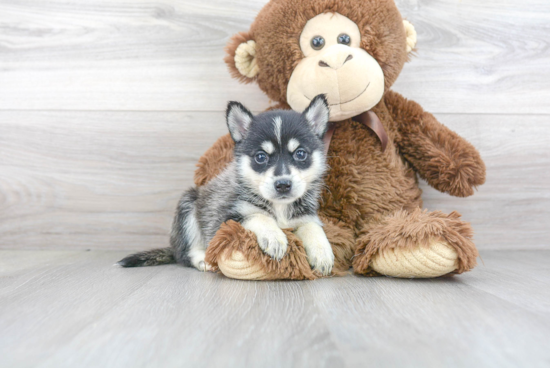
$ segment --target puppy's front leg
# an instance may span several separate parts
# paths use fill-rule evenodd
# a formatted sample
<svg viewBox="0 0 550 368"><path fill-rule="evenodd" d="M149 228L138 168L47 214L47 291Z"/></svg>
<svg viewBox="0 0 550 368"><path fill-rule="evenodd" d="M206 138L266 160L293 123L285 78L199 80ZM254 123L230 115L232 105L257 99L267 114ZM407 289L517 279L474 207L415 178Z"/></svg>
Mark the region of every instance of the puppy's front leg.
<svg viewBox="0 0 550 368"><path fill-rule="evenodd" d="M281 260L286 252L288 244L287 238L283 231L278 226L275 220L272 218L262 214L255 214L246 218L242 224L244 228L251 231L256 235L260 248L273 259Z"/></svg>
<svg viewBox="0 0 550 368"><path fill-rule="evenodd" d="M326 276L330 274L334 263L334 255L330 244L323 229L319 224L313 222L309 222L296 228L295 234L301 239L307 254L309 263L313 269Z"/></svg>

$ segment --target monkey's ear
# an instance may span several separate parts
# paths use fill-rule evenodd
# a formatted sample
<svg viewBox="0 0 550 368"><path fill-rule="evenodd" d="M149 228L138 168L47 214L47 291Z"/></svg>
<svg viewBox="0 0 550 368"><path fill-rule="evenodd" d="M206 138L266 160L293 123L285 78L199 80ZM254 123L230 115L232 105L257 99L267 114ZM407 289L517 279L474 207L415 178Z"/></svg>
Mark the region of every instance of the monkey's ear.
<svg viewBox="0 0 550 368"><path fill-rule="evenodd" d="M330 111L327 99L326 99L325 95L321 94L314 97L309 106L308 106L303 113L303 115L309 124L315 134L321 138L324 136L327 130L328 126Z"/></svg>
<svg viewBox="0 0 550 368"><path fill-rule="evenodd" d="M251 83L257 75L259 71L256 58L256 44L248 32L240 32L231 38L226 47L226 51L227 55L224 59L229 69L232 76L243 83Z"/></svg>
<svg viewBox="0 0 550 368"><path fill-rule="evenodd" d="M404 27L406 32L407 52L408 53L409 53L414 50L415 47L417 42L417 35L416 31L414 27L409 21L405 20L403 20Z"/></svg>
<svg viewBox="0 0 550 368"><path fill-rule="evenodd" d="M252 113L248 110L239 102L232 101L229 102L227 107L226 114L227 125L231 136L235 143L239 143L247 136L248 130L253 119Z"/></svg>

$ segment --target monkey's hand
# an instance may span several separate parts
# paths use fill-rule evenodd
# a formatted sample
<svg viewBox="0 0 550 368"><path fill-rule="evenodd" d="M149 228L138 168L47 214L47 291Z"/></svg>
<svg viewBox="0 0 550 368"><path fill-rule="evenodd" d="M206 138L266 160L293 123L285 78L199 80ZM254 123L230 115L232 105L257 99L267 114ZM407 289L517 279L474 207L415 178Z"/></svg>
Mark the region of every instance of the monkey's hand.
<svg viewBox="0 0 550 368"><path fill-rule="evenodd" d="M473 194L475 188L485 182L485 165L478 151L466 140L440 123L433 115L425 111L416 102L407 100L397 93L390 91L386 94L386 102L388 109L398 128L398 134L396 138L396 142L402 155L414 168L421 178L425 179L431 186L440 191L448 193L454 196L465 197Z"/></svg>

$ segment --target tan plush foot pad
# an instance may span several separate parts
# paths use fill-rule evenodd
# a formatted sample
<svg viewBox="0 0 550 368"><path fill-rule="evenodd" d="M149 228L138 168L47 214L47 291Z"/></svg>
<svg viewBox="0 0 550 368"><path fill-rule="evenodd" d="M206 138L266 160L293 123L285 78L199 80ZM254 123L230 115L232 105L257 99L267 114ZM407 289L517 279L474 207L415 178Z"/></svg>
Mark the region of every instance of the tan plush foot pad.
<svg viewBox="0 0 550 368"><path fill-rule="evenodd" d="M458 255L455 249L441 241L435 241L427 246L420 246L416 248L388 248L380 251L372 258L370 266L373 270L383 275L404 278L432 278L442 276L451 273L457 269L457 265Z"/></svg>
<svg viewBox="0 0 550 368"><path fill-rule="evenodd" d="M277 261L262 252L257 243L255 235L242 227L238 222L229 221L222 225L207 249L206 256L206 262L212 265L213 269L221 272L227 277L244 280L271 280L280 279L295 280L314 279L319 277L311 269L304 249L300 240L290 231L284 230L289 241L287 252L281 260Z"/></svg>
<svg viewBox="0 0 550 368"><path fill-rule="evenodd" d="M218 260L218 265L219 269L226 277L244 280L263 280L269 278L264 268L257 264L249 263L241 251L234 251L227 257L221 260Z"/></svg>

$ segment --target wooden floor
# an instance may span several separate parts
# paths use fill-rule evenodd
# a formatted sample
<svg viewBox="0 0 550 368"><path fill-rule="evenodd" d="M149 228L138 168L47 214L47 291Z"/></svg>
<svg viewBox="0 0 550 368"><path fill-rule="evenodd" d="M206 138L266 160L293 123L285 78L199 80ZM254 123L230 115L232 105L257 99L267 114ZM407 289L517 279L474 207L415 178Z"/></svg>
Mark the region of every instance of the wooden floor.
<svg viewBox="0 0 550 368"><path fill-rule="evenodd" d="M519 367L549 367L550 360L550 251L482 251L483 264L468 274L435 280L409 280L350 276L306 282L247 282L231 280L217 274L203 273L174 265L125 270L111 265L126 253L119 251L32 251L0 250L0 367L180 367L184 366L275 367L307 366L330 367Z"/></svg>

